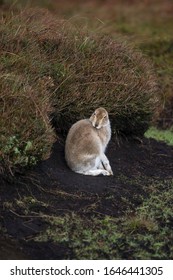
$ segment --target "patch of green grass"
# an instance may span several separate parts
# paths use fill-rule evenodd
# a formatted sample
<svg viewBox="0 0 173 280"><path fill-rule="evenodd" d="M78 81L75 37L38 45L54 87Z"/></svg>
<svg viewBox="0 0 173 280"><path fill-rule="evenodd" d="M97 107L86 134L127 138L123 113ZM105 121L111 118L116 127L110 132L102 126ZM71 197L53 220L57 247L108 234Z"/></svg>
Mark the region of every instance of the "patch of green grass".
<svg viewBox="0 0 173 280"><path fill-rule="evenodd" d="M52 241L58 244L63 244L70 250L74 259L171 259L173 256L173 234L172 230L173 218L172 208L173 192L173 181L156 182L149 186L151 193L150 197L144 200L142 204L138 207L134 213L128 214L121 218L92 216L89 218L80 216L79 214L74 213L61 216L46 216L46 221L49 225L46 231L43 232L34 240L39 241Z"/></svg>
<svg viewBox="0 0 173 280"><path fill-rule="evenodd" d="M155 139L159 141L163 141L169 145L173 145L173 130L160 130L154 127L150 127L146 132L144 137L151 138Z"/></svg>

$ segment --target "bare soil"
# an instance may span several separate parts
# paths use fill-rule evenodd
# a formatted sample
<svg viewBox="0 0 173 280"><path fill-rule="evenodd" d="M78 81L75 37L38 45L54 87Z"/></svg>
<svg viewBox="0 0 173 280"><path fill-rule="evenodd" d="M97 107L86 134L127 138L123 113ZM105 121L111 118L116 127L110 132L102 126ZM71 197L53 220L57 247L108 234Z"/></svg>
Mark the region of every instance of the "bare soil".
<svg viewBox="0 0 173 280"><path fill-rule="evenodd" d="M51 242L37 242L33 240L40 232L46 230L47 224L39 214L41 212L47 215L63 215L67 213L74 212L83 216L98 215L108 215L118 217L124 214L130 206L131 211L141 204L142 200L149 195L149 181L156 180L161 180L173 178L173 147L167 145L161 142L145 139L122 140L118 145L116 139L112 139L107 151L107 155L110 161L115 176L100 176L96 177L80 175L73 172L67 167L64 157L64 144L62 140L58 140L54 145L52 154L48 160L39 163L34 169L29 171L24 175L18 175L14 182L9 182L1 177L0 190L0 219L2 231L0 242L0 259L61 259L70 258L70 250L64 246ZM21 201L26 197L32 197L40 203L34 205L28 215L20 205L13 207L7 207L8 203L13 203L17 200Z"/></svg>

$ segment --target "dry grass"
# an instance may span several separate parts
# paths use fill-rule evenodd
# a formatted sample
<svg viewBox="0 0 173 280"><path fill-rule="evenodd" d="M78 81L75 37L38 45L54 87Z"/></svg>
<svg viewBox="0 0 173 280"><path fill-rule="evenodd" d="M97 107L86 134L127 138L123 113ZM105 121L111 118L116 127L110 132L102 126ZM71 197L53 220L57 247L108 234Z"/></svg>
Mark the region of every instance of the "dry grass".
<svg viewBox="0 0 173 280"><path fill-rule="evenodd" d="M40 13L47 14L38 16L38 11L33 11L28 13L24 13L23 16L31 24L28 28L34 35L38 42L41 49L47 56L51 64L51 73L49 73L54 83L53 100L55 108L54 120L59 128L66 131L72 123L81 118L86 117L98 106L102 106L106 107L110 114L114 131L129 134L142 135L148 126L150 120L157 105L159 95L157 91L156 78L153 72L151 64L141 53L131 48L119 40L114 41L106 36L94 36L73 26L67 21L60 21L44 10Z"/></svg>

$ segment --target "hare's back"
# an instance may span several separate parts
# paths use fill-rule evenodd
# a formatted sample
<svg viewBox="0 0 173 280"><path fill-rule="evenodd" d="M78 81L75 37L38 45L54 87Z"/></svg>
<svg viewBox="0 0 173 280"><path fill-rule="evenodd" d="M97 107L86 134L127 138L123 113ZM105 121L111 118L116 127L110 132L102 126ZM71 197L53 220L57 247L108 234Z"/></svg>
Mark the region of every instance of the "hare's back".
<svg viewBox="0 0 173 280"><path fill-rule="evenodd" d="M75 144L80 142L87 138L88 137L93 133L93 127L91 123L88 119L84 119L82 120L81 120L72 125L67 136L66 142L70 141L72 145L74 142Z"/></svg>
<svg viewBox="0 0 173 280"><path fill-rule="evenodd" d="M78 151L81 150L83 150L83 152L90 147L94 148L99 145L100 147L100 140L97 133L95 128L94 128L91 123L88 119L84 119L77 122L71 127L67 136L66 142L66 146L67 148L69 147Z"/></svg>

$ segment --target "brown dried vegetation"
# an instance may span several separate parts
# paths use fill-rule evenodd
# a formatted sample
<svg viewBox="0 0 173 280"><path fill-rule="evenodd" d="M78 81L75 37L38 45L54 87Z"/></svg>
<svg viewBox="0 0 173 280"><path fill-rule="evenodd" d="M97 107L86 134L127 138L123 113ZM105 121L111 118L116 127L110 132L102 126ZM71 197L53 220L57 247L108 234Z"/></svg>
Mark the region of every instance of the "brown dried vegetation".
<svg viewBox="0 0 173 280"><path fill-rule="evenodd" d="M0 105L1 113L0 128L1 132L0 141L0 173L12 174L17 171L21 171L23 167L33 165L49 156L55 137L54 132L50 123L49 115L52 111L52 108L50 100L50 94L48 90L49 84L49 80L44 78L44 74L40 74L44 69L44 61L39 53L39 49L35 41L33 41L27 34L26 27L18 18L13 18L8 21L1 22L1 29L0 33L1 37L1 64L0 68L1 72L0 77Z"/></svg>

